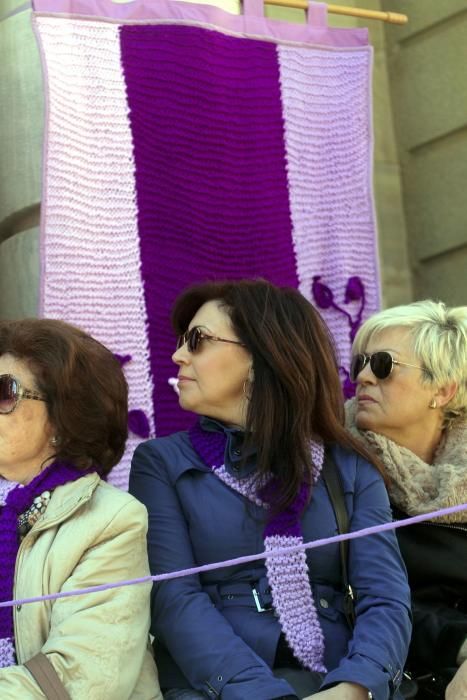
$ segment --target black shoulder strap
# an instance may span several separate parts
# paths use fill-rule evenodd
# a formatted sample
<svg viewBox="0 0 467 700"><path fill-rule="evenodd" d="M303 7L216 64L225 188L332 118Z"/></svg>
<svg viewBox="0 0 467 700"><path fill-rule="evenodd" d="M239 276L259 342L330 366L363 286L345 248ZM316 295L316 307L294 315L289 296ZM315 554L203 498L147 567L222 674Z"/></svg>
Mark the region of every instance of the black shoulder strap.
<svg viewBox="0 0 467 700"><path fill-rule="evenodd" d="M334 461L327 450L321 474L325 483L334 511L338 528L339 534L344 534L349 532L349 519L345 499L343 487L338 469ZM355 623L354 596L353 590L348 578L348 540L340 542L340 552L343 587L345 592L344 605L344 610L349 624L352 628Z"/></svg>

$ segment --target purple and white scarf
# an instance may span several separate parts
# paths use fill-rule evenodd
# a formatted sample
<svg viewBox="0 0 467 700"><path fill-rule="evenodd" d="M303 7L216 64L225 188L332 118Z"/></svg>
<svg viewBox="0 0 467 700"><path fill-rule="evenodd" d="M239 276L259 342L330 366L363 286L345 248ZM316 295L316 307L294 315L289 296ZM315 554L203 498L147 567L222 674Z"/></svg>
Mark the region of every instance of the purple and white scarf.
<svg viewBox="0 0 467 700"><path fill-rule="evenodd" d="M57 487L78 479L86 474L82 471L69 464L61 462L54 462L37 476L26 486L19 484L13 485L11 489L4 485L0 490L0 569L1 573L0 582L0 600L4 601L13 599L15 566L20 542L18 530L18 517L30 507L36 497L41 495L45 491L51 491ZM13 607L0 608L0 668L16 665L13 614Z"/></svg>
<svg viewBox="0 0 467 700"><path fill-rule="evenodd" d="M313 671L327 672L323 662L324 650L324 637L320 625L312 593L305 551L300 551L266 558L267 577L271 590L274 609L278 616L285 637L296 658L307 668ZM242 479L238 479L229 474L223 463L227 436L222 432L204 430L199 421L189 430L190 441L194 449L217 477L231 488L260 507L269 508L279 483L272 475L260 485L255 474ZM293 503L284 511L277 514L268 521L263 534L266 553L278 548L291 546L304 543L300 519L308 500L310 486L304 481ZM314 484L321 473L324 457L324 445L314 441L311 445L313 470L312 476Z"/></svg>

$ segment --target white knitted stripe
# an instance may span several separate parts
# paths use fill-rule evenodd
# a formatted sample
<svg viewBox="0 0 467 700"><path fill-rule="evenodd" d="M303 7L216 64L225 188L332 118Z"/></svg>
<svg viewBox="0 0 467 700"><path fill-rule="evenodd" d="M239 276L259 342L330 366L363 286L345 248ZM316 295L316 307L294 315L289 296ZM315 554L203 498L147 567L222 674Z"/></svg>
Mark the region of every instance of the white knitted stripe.
<svg viewBox="0 0 467 700"><path fill-rule="evenodd" d="M13 641L11 638L2 638L0 641L0 668L5 668L16 664L15 653Z"/></svg>
<svg viewBox="0 0 467 700"><path fill-rule="evenodd" d="M379 274L377 258L376 226L372 190L372 147L370 90L372 53L369 47L333 50L329 48L278 46L278 51L283 109L290 204L299 288L306 298L313 301L311 290L313 276L321 276L321 282L332 289L335 301L355 318L360 307L359 301L343 304L348 277L359 275L365 287L366 303L363 320L379 309ZM350 353L349 325L345 316L333 308L320 310L334 337L342 363L348 368Z"/></svg>
<svg viewBox="0 0 467 700"><path fill-rule="evenodd" d="M2 478L0 478L0 506L4 505L9 492L18 485L16 482L9 481Z"/></svg>
<svg viewBox="0 0 467 700"><path fill-rule="evenodd" d="M268 504L264 503L256 494L256 490L258 487L258 480L252 475L243 479L238 479L233 476L226 470L225 465L218 467L213 466L213 473L224 483L234 490L260 507L269 508Z"/></svg>
<svg viewBox="0 0 467 700"><path fill-rule="evenodd" d="M135 167L124 80L120 60L119 26L114 23L37 16L35 22L42 49L48 84L48 112L42 211L42 268L41 311L43 316L63 319L82 327L118 354L133 356L123 368L129 384L129 408L144 410L154 433L154 418L148 342L146 331L147 321L141 272L134 173ZM124 458L111 474L110 481L123 488L127 488L130 457L141 438L130 436Z"/></svg>
<svg viewBox="0 0 467 700"><path fill-rule="evenodd" d="M306 667L315 671L326 672L323 662L324 648L324 639L316 609L311 588L308 568L305 551L300 551L266 558L267 578L272 590L272 596L275 610L279 617L282 629L287 641L295 656ZM265 552L279 548L288 547L303 543L303 538L285 535L276 535L265 538Z"/></svg>

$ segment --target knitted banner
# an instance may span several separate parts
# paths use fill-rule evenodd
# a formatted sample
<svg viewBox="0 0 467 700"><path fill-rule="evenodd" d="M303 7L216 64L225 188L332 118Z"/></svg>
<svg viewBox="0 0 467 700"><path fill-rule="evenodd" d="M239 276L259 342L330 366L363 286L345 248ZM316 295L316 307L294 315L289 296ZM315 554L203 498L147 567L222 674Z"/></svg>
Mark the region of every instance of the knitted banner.
<svg viewBox="0 0 467 700"><path fill-rule="evenodd" d="M371 176L372 150L370 87L372 54L365 29L332 29L327 26L325 5L312 3L304 26L264 19L260 0L246 0L245 16L232 15L214 7L164 0L118 4L105 0L34 0L34 24L42 55L47 97L42 216L41 314L76 323L105 343L121 359L130 387L130 437L127 454L110 479L126 488L130 455L141 438L168 433L191 424L192 417L182 412L168 380L177 373L171 359L175 341L168 317L176 295L190 283L209 279L263 277L277 284L295 286L320 309L335 338L345 383L351 340L360 322L379 308L379 279Z"/></svg>

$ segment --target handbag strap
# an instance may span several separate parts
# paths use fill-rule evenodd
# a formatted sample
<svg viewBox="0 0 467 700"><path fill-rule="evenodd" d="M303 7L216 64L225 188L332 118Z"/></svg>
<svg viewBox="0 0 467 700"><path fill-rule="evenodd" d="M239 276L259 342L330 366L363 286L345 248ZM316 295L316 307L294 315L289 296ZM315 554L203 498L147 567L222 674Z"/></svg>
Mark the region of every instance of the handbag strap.
<svg viewBox="0 0 467 700"><path fill-rule="evenodd" d="M29 671L48 700L71 700L69 695L58 675L54 667L47 657L44 653L39 653L24 664Z"/></svg>
<svg viewBox="0 0 467 700"><path fill-rule="evenodd" d="M331 501L335 515L339 534L345 534L349 532L349 518L345 502L344 490L338 469L330 454L327 451L321 473ZM348 577L348 541L346 540L339 543L342 576L344 593L344 611L350 628L354 627L356 619L354 604L354 593Z"/></svg>

